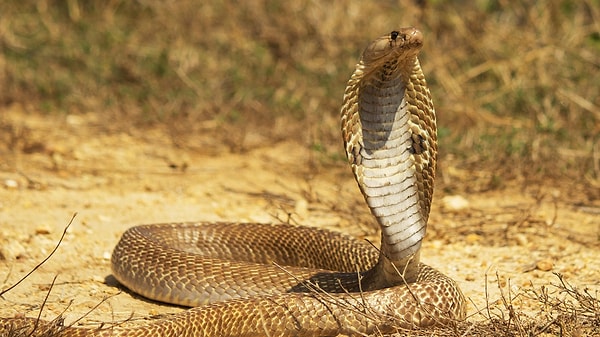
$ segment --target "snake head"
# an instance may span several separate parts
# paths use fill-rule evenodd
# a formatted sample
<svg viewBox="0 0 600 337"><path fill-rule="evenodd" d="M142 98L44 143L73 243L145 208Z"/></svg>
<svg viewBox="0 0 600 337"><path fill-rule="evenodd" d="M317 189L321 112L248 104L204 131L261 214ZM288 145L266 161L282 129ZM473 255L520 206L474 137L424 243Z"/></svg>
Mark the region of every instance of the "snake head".
<svg viewBox="0 0 600 337"><path fill-rule="evenodd" d="M366 68L369 69L381 62L389 61L390 54L393 53L395 58L403 59L407 59L415 57L421 49L423 44L423 34L417 28L409 27L396 30L373 41L364 51L361 58L361 61Z"/></svg>

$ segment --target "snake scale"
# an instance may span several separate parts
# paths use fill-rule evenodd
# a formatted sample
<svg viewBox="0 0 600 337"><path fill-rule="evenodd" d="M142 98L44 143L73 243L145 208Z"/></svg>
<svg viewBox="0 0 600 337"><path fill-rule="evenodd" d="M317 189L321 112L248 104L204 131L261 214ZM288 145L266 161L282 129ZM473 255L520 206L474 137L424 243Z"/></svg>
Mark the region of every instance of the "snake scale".
<svg viewBox="0 0 600 337"><path fill-rule="evenodd" d="M123 284L135 292L156 300L194 307L177 315L132 328L106 326L94 329L63 326L61 319L50 322L38 321L32 318L0 318L0 336L42 336L168 336L305 336L360 335L394 331L394 327L409 328L448 324L452 321L465 319L467 301L453 280L419 261L421 243L425 233L432 198L437 148L436 121L431 96L417 57L423 43L422 33L414 28L403 28L376 39L366 48L346 88L341 111L342 134L348 159L359 186L371 211L381 227L381 246L379 250L360 240L338 233L319 229L282 224L204 223L157 224L134 227L125 232L112 255L113 274Z"/></svg>

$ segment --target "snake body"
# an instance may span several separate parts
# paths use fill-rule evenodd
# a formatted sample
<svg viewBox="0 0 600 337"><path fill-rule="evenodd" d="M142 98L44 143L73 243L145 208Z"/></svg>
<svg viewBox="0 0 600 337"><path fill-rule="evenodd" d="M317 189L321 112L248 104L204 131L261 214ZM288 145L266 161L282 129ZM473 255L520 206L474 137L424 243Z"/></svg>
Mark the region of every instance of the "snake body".
<svg viewBox="0 0 600 337"><path fill-rule="evenodd" d="M382 230L381 250L346 235L320 229L287 225L224 223L188 223L143 225L126 230L112 254L113 273L120 282L135 292L156 300L195 307L169 318L132 328L115 327L92 329L64 327L58 322L36 322L30 318L0 319L0 335L7 331L28 335L35 327L35 336L49 330L60 336L327 336L339 334L354 335L393 331L394 327L412 328L446 324L451 321L465 319L466 302L460 290L453 280L419 261L419 252L426 227L431 203L437 147L435 114L430 94L417 58L423 42L422 33L414 28L405 28L378 38L367 47L347 85L341 110L342 133L348 160L365 199Z"/></svg>

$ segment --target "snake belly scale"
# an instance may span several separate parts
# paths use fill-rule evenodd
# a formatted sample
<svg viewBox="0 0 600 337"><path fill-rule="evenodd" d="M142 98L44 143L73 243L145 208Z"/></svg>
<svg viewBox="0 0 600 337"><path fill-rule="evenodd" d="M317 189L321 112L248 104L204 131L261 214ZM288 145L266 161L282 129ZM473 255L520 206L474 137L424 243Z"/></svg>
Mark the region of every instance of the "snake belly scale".
<svg viewBox="0 0 600 337"><path fill-rule="evenodd" d="M144 225L131 228L124 233L112 255L113 275L124 285L135 292L155 300L195 307L172 317L129 328L105 327L91 329L62 326L61 320L48 322L27 318L0 318L0 335L57 336L306 336L364 335L379 332L391 332L395 329L442 325L466 317L466 301L457 284L447 276L420 262L419 254L427 223L432 199L437 149L436 121L431 96L417 57L423 43L422 33L414 28L404 28L378 38L365 49L346 88L341 111L342 135L348 160L365 200L381 228L381 246L379 250L364 242L343 234L319 229L286 225L227 223L189 223Z"/></svg>

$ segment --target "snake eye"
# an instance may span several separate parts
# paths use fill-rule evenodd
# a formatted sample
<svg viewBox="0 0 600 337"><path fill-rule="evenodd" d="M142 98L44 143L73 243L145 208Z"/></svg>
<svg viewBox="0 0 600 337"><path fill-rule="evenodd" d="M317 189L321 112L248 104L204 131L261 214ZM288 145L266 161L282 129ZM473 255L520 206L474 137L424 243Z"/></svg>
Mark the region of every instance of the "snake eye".
<svg viewBox="0 0 600 337"><path fill-rule="evenodd" d="M397 31L392 31L390 34L390 36L391 40L395 41L398 37L400 33Z"/></svg>

